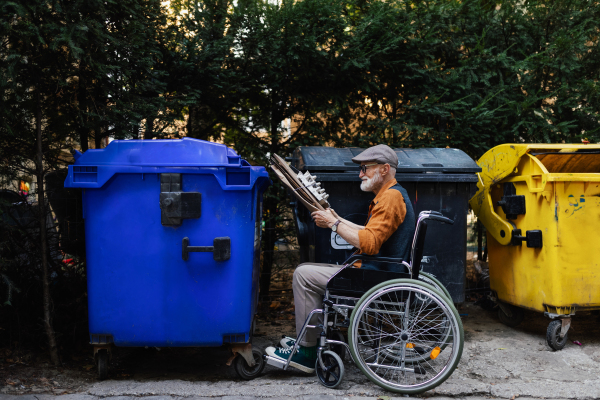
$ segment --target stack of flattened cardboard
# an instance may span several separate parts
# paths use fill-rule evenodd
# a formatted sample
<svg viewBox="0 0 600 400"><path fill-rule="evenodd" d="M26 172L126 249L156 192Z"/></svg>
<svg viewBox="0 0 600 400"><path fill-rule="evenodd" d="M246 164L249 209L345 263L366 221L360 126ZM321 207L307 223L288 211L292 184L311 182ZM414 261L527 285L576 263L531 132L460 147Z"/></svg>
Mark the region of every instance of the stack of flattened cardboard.
<svg viewBox="0 0 600 400"><path fill-rule="evenodd" d="M301 172L295 173L285 161L275 153L270 159L271 167L281 181L308 209L311 212L319 210L324 210L330 207L327 201L329 195L325 193L325 190L320 187L321 184L315 181L315 176L311 175L308 171L304 173Z"/></svg>

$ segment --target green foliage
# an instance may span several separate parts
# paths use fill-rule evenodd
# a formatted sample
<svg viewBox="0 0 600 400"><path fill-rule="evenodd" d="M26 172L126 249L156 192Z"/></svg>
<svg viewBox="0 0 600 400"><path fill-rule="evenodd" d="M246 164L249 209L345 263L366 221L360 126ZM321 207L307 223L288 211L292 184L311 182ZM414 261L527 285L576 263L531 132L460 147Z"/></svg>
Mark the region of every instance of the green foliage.
<svg viewBox="0 0 600 400"><path fill-rule="evenodd" d="M223 125L232 125L232 113L245 89L241 74L235 67L234 54L235 39L239 28L239 17L231 12L234 2L226 0L197 1L191 0L173 0L171 6L167 26L162 33L163 57L165 68L169 75L167 82L168 94L182 115L188 111L187 136L207 140L215 139L220 137Z"/></svg>
<svg viewBox="0 0 600 400"><path fill-rule="evenodd" d="M379 143L400 147L414 146L457 147L476 157L497 144L507 142L577 142L584 138L599 141L598 108L598 62L599 3L581 0L493 2L441 0L418 2L407 1L319 0L269 2L246 0L238 2L203 2L185 28L196 32L185 44L194 49L193 58L188 58L191 74L203 77L201 85L190 91L190 122L204 128L196 137L221 139L255 162L264 164L266 154L290 150L299 145L367 146ZM293 121L290 131L281 124L287 120Z"/></svg>
<svg viewBox="0 0 600 400"><path fill-rule="evenodd" d="M336 1L308 0L303 2L284 1L279 4L253 1L242 1L233 11L239 26L234 51L235 58L233 67L242 74L241 79L245 90L238 94L237 106L233 113L234 123L226 127L223 138L226 143L233 144L249 159L264 163L266 154L284 151L299 144L325 144L327 138L310 134L306 123L323 109L331 108L331 102L342 96L345 90L336 79L340 76L339 57L347 42L346 22L342 15L344 3ZM284 128L282 121L294 118L295 129Z"/></svg>
<svg viewBox="0 0 600 400"><path fill-rule="evenodd" d="M49 149L65 138L77 138L85 150L89 138L98 142L108 135L118 138L138 137L143 129L146 138L164 137L173 121L188 116L188 136L224 141L254 163L265 164L268 153L287 153L299 145L366 146L384 142L394 146L459 147L475 157L500 142L598 141L599 71L598 37L600 4L583 0L482 2L473 0L392 1L364 0L317 0L269 2L258 0L174 0L166 10L158 0L117 1L83 0L3 2L0 34L3 38L0 57L1 125L3 160L31 144L25 135L32 129L33 97L37 88L41 94L45 136L48 160L58 156ZM291 128L282 124L291 119Z"/></svg>
<svg viewBox="0 0 600 400"><path fill-rule="evenodd" d="M301 145L367 146L383 142L398 147L418 146L457 147L476 157L497 144L507 142L599 141L598 108L598 41L600 4L583 0L549 2L541 0L492 2L443 0L423 1L316 0L269 2L258 0L229 1L225 0L200 1L180 0L171 4L174 10L164 36L164 65L169 73L168 90L181 112L188 112L188 136L224 141L254 163L265 165L268 153L286 153ZM291 127L283 126L284 121L291 121Z"/></svg>
<svg viewBox="0 0 600 400"><path fill-rule="evenodd" d="M37 90L41 96L44 131L56 136L78 139L84 151L92 139L99 148L101 139L108 136L119 138L138 137L141 120L147 118L169 118L167 98L161 94L166 90L165 71L161 62L162 52L155 35L166 22L159 0L118 1L114 0L66 0L60 1L31 0L22 2L4 1L1 6L0 35L3 39L0 56L1 89L3 93L1 108L1 134L15 139L19 137L26 142L26 133L32 129L33 95ZM47 138L56 147L59 140Z"/></svg>
<svg viewBox="0 0 600 400"><path fill-rule="evenodd" d="M345 108L327 116L329 126L338 128L340 139L337 143L365 146L383 142L398 147L418 146L457 147L476 157L497 144L508 142L579 142L583 137L595 142L600 140L598 118L599 73L598 42L600 4L596 2L580 1L505 1L497 4L470 0L461 2L453 1L362 3L360 17L355 25L364 24L368 29L354 28L353 47L375 49L360 60L361 89L353 92ZM354 57L350 62L355 66L360 58Z"/></svg>

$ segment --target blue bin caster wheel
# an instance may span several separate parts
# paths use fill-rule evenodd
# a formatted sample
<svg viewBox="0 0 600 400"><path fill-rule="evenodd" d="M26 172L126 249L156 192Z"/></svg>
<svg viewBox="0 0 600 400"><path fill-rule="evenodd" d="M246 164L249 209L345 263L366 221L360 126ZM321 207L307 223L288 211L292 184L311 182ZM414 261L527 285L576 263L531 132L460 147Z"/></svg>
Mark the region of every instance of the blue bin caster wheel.
<svg viewBox="0 0 600 400"><path fill-rule="evenodd" d="M315 368L317 376L321 384L329 388L335 388L341 383L345 371L343 362L339 356L335 352L327 350L321 353L321 358L325 367L324 369L322 366L318 359L317 359Z"/></svg>
<svg viewBox="0 0 600 400"><path fill-rule="evenodd" d="M108 376L108 352L106 349L102 349L97 352L96 357L97 370L98 374L98 379L101 380L105 380Z"/></svg>
<svg viewBox="0 0 600 400"><path fill-rule="evenodd" d="M239 354L234 360L234 368L238 376L242 379L246 380L250 380L254 379L260 375L266 365L266 363L263 356L263 352L261 350L253 348L252 353L254 359L255 365L252 367L249 366L244 358Z"/></svg>

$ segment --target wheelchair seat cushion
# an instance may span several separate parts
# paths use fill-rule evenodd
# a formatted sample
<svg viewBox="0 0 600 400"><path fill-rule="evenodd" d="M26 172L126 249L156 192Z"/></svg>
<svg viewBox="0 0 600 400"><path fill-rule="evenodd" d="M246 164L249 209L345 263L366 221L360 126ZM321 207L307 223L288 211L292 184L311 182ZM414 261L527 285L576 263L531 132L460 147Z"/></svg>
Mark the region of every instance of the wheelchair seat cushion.
<svg viewBox="0 0 600 400"><path fill-rule="evenodd" d="M347 296L353 297L360 296L375 286L383 282L388 281L393 279L410 278L410 274L396 272L351 268L346 268L341 270L330 279L327 285L330 295Z"/></svg>

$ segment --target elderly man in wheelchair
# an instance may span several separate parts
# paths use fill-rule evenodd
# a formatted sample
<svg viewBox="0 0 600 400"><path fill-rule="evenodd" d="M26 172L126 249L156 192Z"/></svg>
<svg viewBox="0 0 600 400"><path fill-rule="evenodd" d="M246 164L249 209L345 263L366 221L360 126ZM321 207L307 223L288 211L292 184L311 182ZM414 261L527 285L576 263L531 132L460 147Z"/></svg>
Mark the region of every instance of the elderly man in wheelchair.
<svg viewBox="0 0 600 400"><path fill-rule="evenodd" d="M290 366L308 373L316 372L321 384L334 389L341 383L344 373L344 359L347 350L356 365L371 381L388 390L406 394L420 393L438 386L451 375L461 357L464 338L462 323L446 289L432 276L420 271L420 266L428 220L451 224L453 221L432 210L420 212L416 225L413 209L405 189L396 182L395 175L398 160L394 151L386 145L377 145L368 149L352 160L360 165L361 190L373 192L376 196L369 208L369 216L365 226L359 226L339 217L332 209L314 212L312 216L317 226L332 229L359 250L341 266L326 264L302 264L295 271L293 281L296 316L297 339L284 337L279 348L270 347L265 350L267 364L286 369ZM347 329L348 343L344 341L341 329Z"/></svg>

